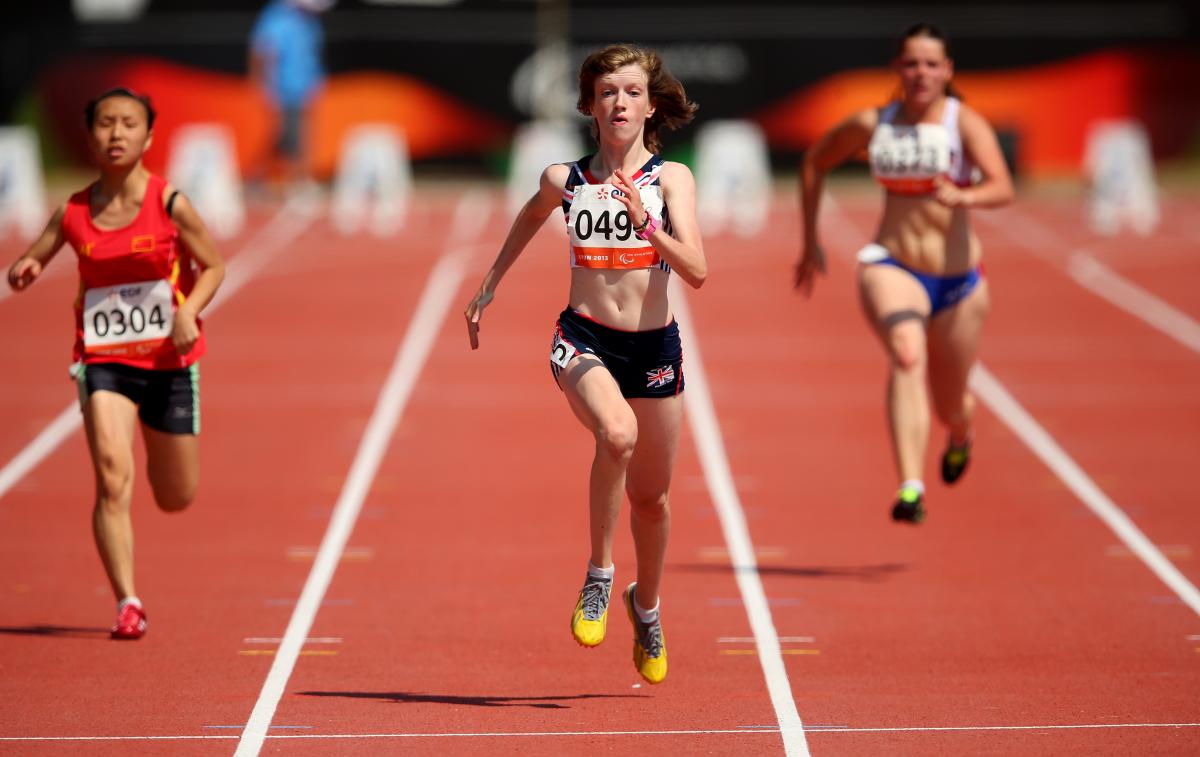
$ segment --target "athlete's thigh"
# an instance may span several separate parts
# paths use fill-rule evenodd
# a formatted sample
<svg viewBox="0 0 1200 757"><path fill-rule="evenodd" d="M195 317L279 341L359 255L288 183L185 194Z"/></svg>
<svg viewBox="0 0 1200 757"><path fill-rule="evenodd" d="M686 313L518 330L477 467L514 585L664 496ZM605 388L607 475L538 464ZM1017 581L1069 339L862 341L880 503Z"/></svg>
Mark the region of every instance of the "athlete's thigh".
<svg viewBox="0 0 1200 757"><path fill-rule="evenodd" d="M171 500L190 499L199 482L199 436L192 434L163 432L142 422L142 432L147 454L147 474L157 497L168 496Z"/></svg>
<svg viewBox="0 0 1200 757"><path fill-rule="evenodd" d="M931 380L936 382L943 380L965 384L966 376L976 357L985 320L990 308L990 296L987 279L983 278L968 296L954 306L939 313L931 319L928 331L928 347Z"/></svg>
<svg viewBox="0 0 1200 757"><path fill-rule="evenodd" d="M133 442L137 420L137 406L132 400L114 391L99 390L93 392L83 400L82 408L85 430L94 467L98 477L105 470L111 471L114 466L120 469L131 470L133 465Z"/></svg>
<svg viewBox="0 0 1200 757"><path fill-rule="evenodd" d="M588 430L594 433L607 425L633 422L634 416L616 381L600 359L591 355L582 355L574 358L558 375L557 380L573 412Z"/></svg>
<svg viewBox="0 0 1200 757"><path fill-rule="evenodd" d="M859 274L860 301L865 315L878 336L889 350L894 348L892 340L897 330L903 331L912 339L922 338L931 308L929 297L920 283L908 272L895 266L883 264L860 265Z"/></svg>
<svg viewBox="0 0 1200 757"><path fill-rule="evenodd" d="M638 421L638 441L627 470L626 486L632 497L652 498L668 491L677 452L683 415L683 395L662 398L636 398L628 401Z"/></svg>

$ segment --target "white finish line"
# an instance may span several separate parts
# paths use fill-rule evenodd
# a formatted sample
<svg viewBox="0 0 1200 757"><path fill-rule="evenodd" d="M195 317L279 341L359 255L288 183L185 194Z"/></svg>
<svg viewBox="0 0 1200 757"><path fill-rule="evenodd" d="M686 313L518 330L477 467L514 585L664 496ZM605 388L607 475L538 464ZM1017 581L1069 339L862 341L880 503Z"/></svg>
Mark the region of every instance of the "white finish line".
<svg viewBox="0 0 1200 757"><path fill-rule="evenodd" d="M781 732L777 726L763 727L745 727L734 729L694 729L626 731L457 732L431 733L300 734L269 734L266 739L437 739L633 736L756 735L764 734L775 735ZM806 733L821 734L832 733L845 734L890 733L989 732L1044 731L1200 728L1200 723L1120 723L1086 724L997 725L861 727L813 726L805 728ZM0 742L126 741L232 740L239 737L232 735L160 735L156 736L46 736L0 737Z"/></svg>

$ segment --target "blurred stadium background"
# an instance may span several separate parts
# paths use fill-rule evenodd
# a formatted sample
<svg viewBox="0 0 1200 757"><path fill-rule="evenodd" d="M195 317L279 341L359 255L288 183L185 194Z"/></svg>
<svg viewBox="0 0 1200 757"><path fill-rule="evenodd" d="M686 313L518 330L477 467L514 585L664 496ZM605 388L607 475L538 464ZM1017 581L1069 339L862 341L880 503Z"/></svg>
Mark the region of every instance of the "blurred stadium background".
<svg viewBox="0 0 1200 757"><path fill-rule="evenodd" d="M515 128L536 116L568 116L583 134L585 122L573 113L573 76L585 51L610 41L631 41L656 46L702 108L696 125L668 140L668 154L687 161L697 128L711 119L749 119L763 128L776 171L794 171L795 161L820 132L856 108L885 102L895 86L886 66L899 32L918 19L940 24L951 37L963 94L995 124L1019 179L1078 177L1089 126L1102 119L1134 119L1146 126L1159 170L1195 164L1200 156L1200 12L1186 2L1099 3L1010 0L1005 2L827 3L586 0L341 0L323 17L329 80L312 117L311 146L318 178L332 176L345 132L359 121L391 123L404 132L419 177L443 173L503 177ZM51 172L87 167L79 109L89 96L117 82L151 93L161 112L156 144L169 146L173 130L189 122L225 122L236 135L237 160L243 170L264 160L271 143L270 109L247 75L247 41L263 2L227 0L53 0L21 6L0 31L3 69L0 85L0 122L34 127L45 167ZM169 151L161 147L147 155L150 169L163 171Z"/></svg>

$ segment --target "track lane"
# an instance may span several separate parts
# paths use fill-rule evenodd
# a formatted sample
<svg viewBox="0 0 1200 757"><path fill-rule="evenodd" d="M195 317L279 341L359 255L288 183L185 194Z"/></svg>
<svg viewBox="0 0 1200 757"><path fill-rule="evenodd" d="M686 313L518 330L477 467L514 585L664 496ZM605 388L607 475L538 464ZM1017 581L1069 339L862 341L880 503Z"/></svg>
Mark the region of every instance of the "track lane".
<svg viewBox="0 0 1200 757"><path fill-rule="evenodd" d="M0 571L10 579L0 617L5 634L0 734L211 734L244 722L270 660L244 639L277 632L307 568L289 548L315 543L346 469L388 362L377 346L396 336L394 308L415 297L420 278L440 240L410 237L404 245L367 238L342 239L320 223L208 324L212 350L204 362L202 481L200 497L188 513L171 518L155 512L147 494L140 453L134 503L139 586L152 624L145 640L121 645L106 639L112 608L87 525L92 493L84 440L77 434L46 462L44 485L11 493L0 508L3 519ZM429 201L416 218L434 228L444 227L449 211ZM228 752L219 741L187 747ZM393 283L388 289L373 285L383 275Z"/></svg>
<svg viewBox="0 0 1200 757"><path fill-rule="evenodd" d="M776 224L779 238L752 245L726 240L742 253L728 270L717 268L697 310L697 326L708 339L714 395L728 435L732 467L756 483L747 504L762 507L752 530L763 545L777 545L777 564L763 567L769 597L793 603L777 612L781 634L798 627L814 637L821 655L788 659L796 700L806 723L856 726L993 725L1057 722L1160 722L1187 715L1198 681L1193 646L1185 640L1197 622L1142 565L1108 552L1116 541L998 421L982 411L976 465L952 493L937 482L930 486L930 522L915 530L888 522L892 478L883 411L884 361L857 308L849 255L869 237L879 200L852 194L843 204L847 219L830 233L831 273L808 304L788 290L795 253L788 217ZM1169 448L1187 435L1187 419L1158 413L1154 398L1132 388L1160 373L1146 367L1099 372L1081 341L1120 338L1122 349L1142 349L1182 370L1192 370L1182 349L1165 339L1149 338L1041 262L986 240L995 304L983 358L1090 469L1107 490L1107 471L1127 455L1190 455ZM960 753L1021 752L1033 737L977 733L940 735L918 732L840 734L809 733L813 753L926 753L944 747ZM1038 733L1044 751L1107 750L1106 745L1141 739L1174 754L1196 744L1196 735L1087 734ZM1164 488L1187 485L1177 476L1131 480L1164 516L1137 520L1154 536L1164 521L1195 534L1195 514L1174 505ZM1168 435L1145 450L1129 450L1117 442L1124 431L1152 427ZM1113 405L1101 424L1077 398L1088 372L1095 394ZM726 327L753 297L755 308L739 320L755 324L739 334ZM1049 329L1058 307L1071 314L1065 334ZM1132 686L1141 693L1134 702L1124 692ZM943 440L935 433L930 446L939 451ZM936 477L932 452L927 480Z"/></svg>
<svg viewBox="0 0 1200 757"><path fill-rule="evenodd" d="M408 733L729 729L735 733L710 738L697 734L579 737L599 752L628 749L744 755L748 739L781 752L779 735L745 734L742 726L775 722L759 670L721 652L718 636L747 636L748 627L732 577L723 568L722 539L689 437L682 440L673 493L674 524L663 599L664 624L672 668L666 684L652 688L640 682L629 658L630 631L618 597L613 598L607 642L592 651L578 648L569 636L568 618L586 563L586 474L592 444L565 406L546 365L549 332L562 303L564 240L549 224L518 262L483 321L480 351L472 354L457 316L446 322L365 507L379 517L355 533L350 544L371 552L371 560L339 570L330 592L354 597L354 604L319 615L313 632L347 638L337 666L302 659L279 710L280 722L317 723L330 733ZM467 738L444 747L465 754L519 749L522 754L560 754L562 738L525 736L517 742ZM634 565L625 509L615 557L618 590L633 578ZM480 254L455 302L465 303L493 253ZM370 742L338 741L338 750L367 754L381 745ZM288 743L288 752L319 753L323 745Z"/></svg>

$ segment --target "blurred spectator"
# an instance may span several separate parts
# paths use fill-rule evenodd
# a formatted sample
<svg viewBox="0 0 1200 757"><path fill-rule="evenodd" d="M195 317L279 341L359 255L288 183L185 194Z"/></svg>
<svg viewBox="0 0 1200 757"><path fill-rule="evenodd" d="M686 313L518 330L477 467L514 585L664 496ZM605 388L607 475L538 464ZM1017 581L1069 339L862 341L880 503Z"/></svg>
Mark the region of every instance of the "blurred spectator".
<svg viewBox="0 0 1200 757"><path fill-rule="evenodd" d="M271 0L258 17L251 35L249 63L249 75L266 93L275 107L277 116L277 136L274 146L271 165L273 169L281 161L283 177L290 190L313 188L307 150L308 144L307 122L313 100L324 82L325 74L322 59L324 36L318 15L330 9L337 0Z"/></svg>

